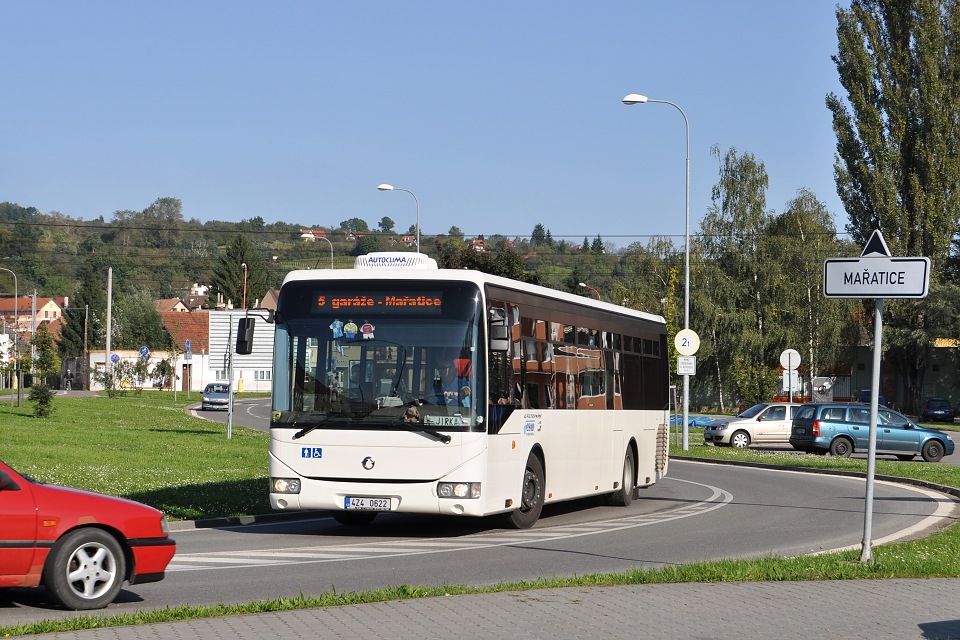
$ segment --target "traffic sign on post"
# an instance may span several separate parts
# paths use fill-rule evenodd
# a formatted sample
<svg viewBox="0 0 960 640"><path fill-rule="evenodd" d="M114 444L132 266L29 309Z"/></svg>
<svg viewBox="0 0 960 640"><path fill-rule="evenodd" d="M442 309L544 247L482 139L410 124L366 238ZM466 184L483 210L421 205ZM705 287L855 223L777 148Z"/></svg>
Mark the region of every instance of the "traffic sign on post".
<svg viewBox="0 0 960 640"><path fill-rule="evenodd" d="M191 343L189 339L185 339L185 350L187 353L191 352Z"/></svg>
<svg viewBox="0 0 960 640"><path fill-rule="evenodd" d="M692 356L698 351L700 344L700 339L698 334L694 331L690 329L684 329L677 332L674 343L676 349L679 354L683 356Z"/></svg>
<svg viewBox="0 0 960 640"><path fill-rule="evenodd" d="M861 562L869 562L872 558L872 524L878 408L882 346L883 302L885 298L924 298L928 295L931 263L928 257L892 257L880 230L876 228L870 237L859 258L837 258L824 260L824 296L828 298L871 298L875 299L873 357L867 464L864 527L861 552Z"/></svg>
<svg viewBox="0 0 960 640"><path fill-rule="evenodd" d="M860 258L827 258L824 263L824 296L828 298L874 298L878 299L893 298L922 298L928 295L931 264L929 257L892 257L880 231L874 231Z"/></svg>

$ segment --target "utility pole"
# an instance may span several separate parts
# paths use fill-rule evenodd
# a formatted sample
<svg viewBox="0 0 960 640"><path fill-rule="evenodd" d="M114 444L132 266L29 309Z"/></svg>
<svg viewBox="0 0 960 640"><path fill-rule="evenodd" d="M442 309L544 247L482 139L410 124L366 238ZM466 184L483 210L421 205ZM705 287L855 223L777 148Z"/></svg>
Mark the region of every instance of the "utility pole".
<svg viewBox="0 0 960 640"><path fill-rule="evenodd" d="M85 381L84 390L90 390L90 375L88 342L88 326L89 304L85 304L84 336L84 383Z"/></svg>
<svg viewBox="0 0 960 640"><path fill-rule="evenodd" d="M112 377L113 373L111 355L112 312L112 267L108 267L107 296L106 323L106 328L105 377L105 382L112 385Z"/></svg>
<svg viewBox="0 0 960 640"><path fill-rule="evenodd" d="M36 299L37 293L35 289L32 296L31 327L31 354L30 371L32 379L35 374L34 369L34 365L36 358L35 336L36 330ZM32 383L36 384L35 379Z"/></svg>

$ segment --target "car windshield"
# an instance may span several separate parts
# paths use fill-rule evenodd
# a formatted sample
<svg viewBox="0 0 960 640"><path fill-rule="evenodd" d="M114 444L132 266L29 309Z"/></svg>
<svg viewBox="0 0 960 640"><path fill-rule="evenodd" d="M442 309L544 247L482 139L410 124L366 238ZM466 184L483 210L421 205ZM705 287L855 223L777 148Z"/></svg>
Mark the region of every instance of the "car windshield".
<svg viewBox="0 0 960 640"><path fill-rule="evenodd" d="M951 407L947 401L943 400L929 400L928 403L928 408L937 410L950 409Z"/></svg>
<svg viewBox="0 0 960 640"><path fill-rule="evenodd" d="M208 385L204 393L213 394L224 394L228 393L228 385Z"/></svg>
<svg viewBox="0 0 960 640"><path fill-rule="evenodd" d="M737 417L746 418L752 418L758 415L762 411L769 405L765 403L761 403L753 406L740 413Z"/></svg>

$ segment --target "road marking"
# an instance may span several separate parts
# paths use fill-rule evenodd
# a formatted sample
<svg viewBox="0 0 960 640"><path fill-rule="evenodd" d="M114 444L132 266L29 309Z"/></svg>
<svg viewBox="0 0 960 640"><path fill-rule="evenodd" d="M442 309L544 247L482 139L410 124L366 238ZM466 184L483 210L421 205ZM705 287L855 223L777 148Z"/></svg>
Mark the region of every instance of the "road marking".
<svg viewBox="0 0 960 640"><path fill-rule="evenodd" d="M693 505L684 505L657 513L604 520L586 525L582 523L522 531L508 531L467 535L455 540L438 541L413 539L336 547L323 546L268 550L256 550L193 554L178 554L167 568L168 572L257 567L276 565L352 561L379 558L421 555L510 546L521 546L608 533L633 528L648 526L704 514L723 507L733 500L732 494L718 487L676 478L664 479L703 487L711 492L710 497Z"/></svg>

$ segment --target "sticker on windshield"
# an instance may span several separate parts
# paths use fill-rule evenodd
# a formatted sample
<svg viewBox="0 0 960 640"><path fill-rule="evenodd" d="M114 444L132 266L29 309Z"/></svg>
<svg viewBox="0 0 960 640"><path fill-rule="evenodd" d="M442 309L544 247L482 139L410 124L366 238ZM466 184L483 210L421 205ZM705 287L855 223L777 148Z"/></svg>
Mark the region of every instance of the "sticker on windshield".
<svg viewBox="0 0 960 640"><path fill-rule="evenodd" d="M332 331L332 335L334 339L342 338L343 334L344 323L338 319L336 319L328 326Z"/></svg>

